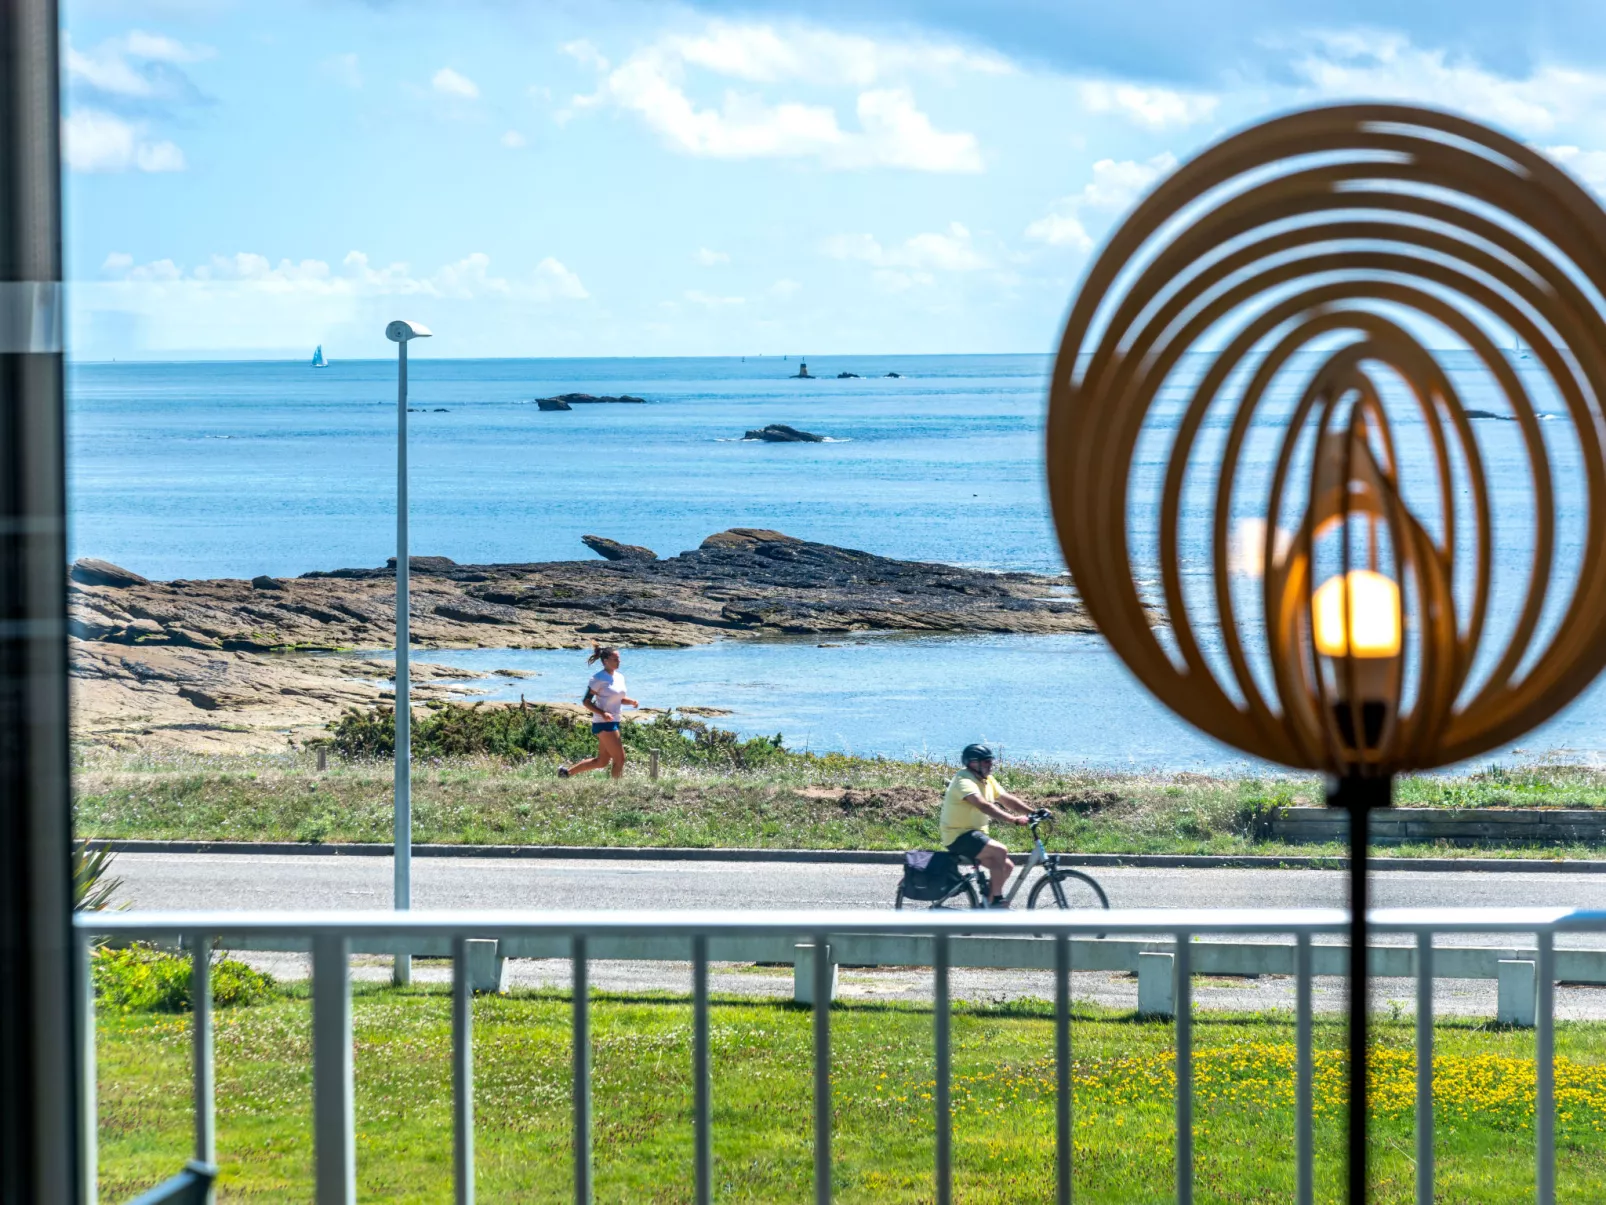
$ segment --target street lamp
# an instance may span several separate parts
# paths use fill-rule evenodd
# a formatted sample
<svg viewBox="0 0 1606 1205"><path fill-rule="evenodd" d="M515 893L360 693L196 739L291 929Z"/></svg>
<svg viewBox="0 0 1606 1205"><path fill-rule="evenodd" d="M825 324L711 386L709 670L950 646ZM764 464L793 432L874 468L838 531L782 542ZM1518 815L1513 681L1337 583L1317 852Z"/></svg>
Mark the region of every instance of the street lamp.
<svg viewBox="0 0 1606 1205"><path fill-rule="evenodd" d="M410 339L431 337L432 332L420 323L397 319L386 326L385 336L398 344L397 528L394 745L394 810L393 833L394 909L409 910L411 901L410 710L410 621L408 527L407 349ZM411 955L398 953L393 960L393 982L401 986L411 982Z"/></svg>
<svg viewBox="0 0 1606 1205"><path fill-rule="evenodd" d="M1184 719L1245 754L1328 775L1327 802L1350 812L1349 1201L1367 1201L1367 830L1370 810L1390 806L1395 775L1459 762L1507 745L1566 706L1606 665L1606 317L1606 211L1548 158L1480 124L1416 107L1365 103L1294 112L1227 137L1162 181L1121 224L1089 269L1069 317L1051 383L1047 460L1052 509L1066 561L1091 616L1136 677ZM1557 498L1563 486L1585 509L1581 553L1557 558ZM1502 541L1531 523L1532 555L1526 568L1492 557L1494 496L1501 495ZM1476 435L1460 393L1474 373L1503 418ZM1417 1200L1432 1200L1432 1112L1418 1115ZM1191 1199L1191 1142L1178 1141L1179 1199ZM1501 477L1486 477L1483 444L1501 440ZM1516 337L1534 356L1519 374L1503 350ZM1541 1152L1554 1118L1544 1098L1535 1115ZM1253 532L1254 557L1228 557L1238 533ZM1539 1200L1551 1199L1554 1169L1541 1159ZM1556 402L1541 433L1535 385ZM1453 371L1429 346L1433 342L1460 347ZM1133 492L1158 471L1159 500ZM1431 1077L1431 1050L1418 1050L1420 1076ZM1309 1199L1308 1166L1301 1166L1301 1200ZM1418 948L1431 983L1430 944Z"/></svg>

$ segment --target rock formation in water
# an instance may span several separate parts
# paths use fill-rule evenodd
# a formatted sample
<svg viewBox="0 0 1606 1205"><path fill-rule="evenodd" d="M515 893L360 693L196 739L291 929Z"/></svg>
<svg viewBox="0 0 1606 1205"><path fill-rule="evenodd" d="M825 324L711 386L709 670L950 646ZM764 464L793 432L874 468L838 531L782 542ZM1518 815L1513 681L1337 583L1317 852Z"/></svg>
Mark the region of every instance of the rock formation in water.
<svg viewBox="0 0 1606 1205"><path fill-rule="evenodd" d="M644 546L627 545L608 538L588 534L581 537L583 543L604 558L611 561L653 561L658 559L655 551Z"/></svg>
<svg viewBox="0 0 1606 1205"><path fill-rule="evenodd" d="M800 430L784 424L771 424L761 429L747 431L743 438L748 441L787 442L824 442L825 437Z"/></svg>
<svg viewBox="0 0 1606 1205"><path fill-rule="evenodd" d="M698 548L660 559L599 559L521 564L460 565L445 557L410 557L412 640L420 648L580 648L594 639L626 646L689 646L729 636L827 636L859 631L1038 634L1093 631L1093 624L1064 577L982 571L942 564L900 560L798 539L770 529L736 528L709 536ZM378 701L386 690L384 667L356 656L353 650L389 648L394 638L394 561L385 567L341 569L276 580L277 590L242 579L154 582L102 562L75 563L68 590L75 721L81 736L115 742L168 744L186 748L282 748L287 735L312 735L345 705ZM462 671L416 667L421 680L479 677ZM441 697L447 687L431 686L419 698Z"/></svg>
<svg viewBox="0 0 1606 1205"><path fill-rule="evenodd" d="M535 399L540 411L564 411L572 409L573 405L596 404L645 404L645 399L630 395L608 396L597 396L584 393L567 393L552 397Z"/></svg>

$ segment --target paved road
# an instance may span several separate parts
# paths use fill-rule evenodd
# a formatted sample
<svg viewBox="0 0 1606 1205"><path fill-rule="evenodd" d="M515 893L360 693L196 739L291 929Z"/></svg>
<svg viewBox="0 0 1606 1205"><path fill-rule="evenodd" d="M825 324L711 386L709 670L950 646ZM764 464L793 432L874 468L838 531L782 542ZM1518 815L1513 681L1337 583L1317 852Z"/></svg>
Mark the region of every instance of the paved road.
<svg viewBox="0 0 1606 1205"><path fill-rule="evenodd" d="M889 906L899 875L896 866L840 864L585 861L431 857L413 861L415 908L832 908ZM115 860L115 874L125 881L119 898L141 908L200 909L370 908L390 906L392 866L387 857L122 854ZM1343 906L1345 872L1308 870L1102 868L1095 872L1116 907L1256 907ZM1606 908L1606 876L1541 873L1417 873L1393 870L1372 876L1377 906L1576 906Z"/></svg>
<svg viewBox="0 0 1606 1205"><path fill-rule="evenodd" d="M429 858L413 862L415 908L837 908L889 906L899 871L891 866L743 863L461 859ZM378 857L121 854L114 865L124 884L117 898L142 909L364 909L390 905L392 862ZM1263 907L1342 906L1346 875L1331 870L1099 869L1113 906ZM1573 906L1606 908L1606 876L1545 873L1421 873L1391 871L1373 876L1378 906ZM1254 981L1203 980L1195 991L1203 1007L1260 1009L1292 1006L1292 980L1271 976ZM957 997L983 1000L1052 993L1051 980L1044 972L956 969L953 987ZM689 968L681 963L600 963L592 967L593 983L601 990L688 989ZM841 973L843 996L889 999L930 999L930 971L905 968ZM790 968L724 968L712 976L715 991L760 995L791 995ZM1490 981L1445 980L1438 984L1435 1007L1442 1013L1494 1016L1496 985ZM1126 976L1084 972L1076 976L1075 996L1119 1007L1135 1007L1136 983ZM563 987L568 981L568 963L554 960L519 960L511 964L513 984ZM1558 990L1559 1017L1606 1017L1606 989L1566 987ZM1377 1006L1412 1008L1411 983L1385 979L1377 984ZM250 960L287 978L306 975L305 959L291 955L252 955ZM1342 980L1317 979L1316 1007L1336 1010L1344 1005ZM388 959L360 959L357 975L388 979ZM1606 947L1601 937L1572 937L1560 944ZM446 976L444 967L420 964L419 977ZM1445 938L1465 944L1503 944L1486 937Z"/></svg>

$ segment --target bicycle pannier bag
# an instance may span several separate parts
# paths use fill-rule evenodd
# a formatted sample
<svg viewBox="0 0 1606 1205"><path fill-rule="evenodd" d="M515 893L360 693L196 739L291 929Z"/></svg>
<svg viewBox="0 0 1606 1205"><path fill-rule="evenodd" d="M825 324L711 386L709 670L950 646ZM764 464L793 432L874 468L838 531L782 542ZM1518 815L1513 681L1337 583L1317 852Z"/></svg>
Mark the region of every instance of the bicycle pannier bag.
<svg viewBox="0 0 1606 1205"><path fill-rule="evenodd" d="M940 900L959 883L960 877L954 856L944 851L917 850L905 854L902 894L906 900L933 902Z"/></svg>

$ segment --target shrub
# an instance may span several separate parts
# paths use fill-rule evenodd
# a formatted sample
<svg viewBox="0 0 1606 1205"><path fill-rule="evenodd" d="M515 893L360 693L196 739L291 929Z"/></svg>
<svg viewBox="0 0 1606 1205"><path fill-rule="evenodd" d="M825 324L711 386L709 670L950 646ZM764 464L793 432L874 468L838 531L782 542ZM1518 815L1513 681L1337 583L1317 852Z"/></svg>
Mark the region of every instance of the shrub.
<svg viewBox="0 0 1606 1205"><path fill-rule="evenodd" d="M411 738L414 758L437 758L480 754L515 762L539 756L573 762L593 755L597 746L585 719L541 704L510 706L447 703L428 707L415 717ZM620 730L627 749L643 755L656 749L663 764L751 769L772 766L801 756L785 750L781 736L748 738L672 712L644 721L625 723ZM342 757L358 761L393 757L395 724L393 707L377 707L367 711L349 709L331 725L329 742Z"/></svg>
<svg viewBox="0 0 1606 1205"><path fill-rule="evenodd" d="M123 883L120 879L107 877L114 854L106 847L92 848L87 840L80 840L73 845L74 908L83 911L99 911L105 909L111 898Z"/></svg>
<svg viewBox="0 0 1606 1205"><path fill-rule="evenodd" d="M102 948L96 951L91 969L96 997L103 1006L125 1011L186 1012L193 1010L191 990L192 963L190 957L165 952L148 945L138 944L122 948ZM218 1008L256 1003L276 995L279 987L272 977L233 959L214 957L210 971L214 1003Z"/></svg>

